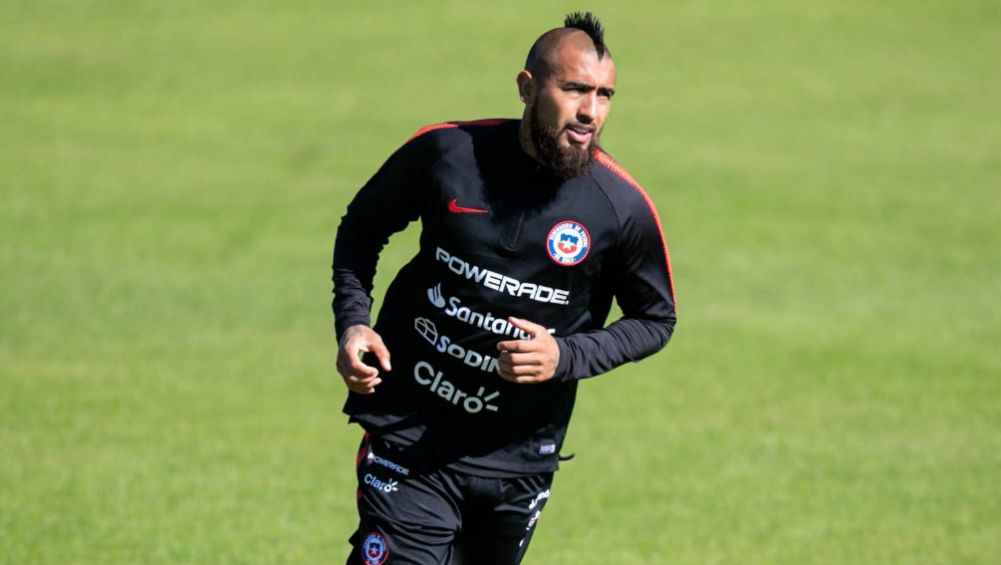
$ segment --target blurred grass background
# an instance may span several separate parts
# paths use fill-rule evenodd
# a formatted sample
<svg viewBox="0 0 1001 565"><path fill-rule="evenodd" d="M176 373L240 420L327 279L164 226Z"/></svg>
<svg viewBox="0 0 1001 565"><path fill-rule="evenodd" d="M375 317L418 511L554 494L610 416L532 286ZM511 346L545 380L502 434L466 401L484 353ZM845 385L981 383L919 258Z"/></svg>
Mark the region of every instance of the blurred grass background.
<svg viewBox="0 0 1001 565"><path fill-rule="evenodd" d="M680 324L669 349L648 361L584 383L567 446L579 456L561 470L526 564L998 564L1001 559L1001 133L1001 6L991 1L846 1L515 3L80 1L9 0L0 7L0 564L340 563L355 522L353 458L359 434L339 412L346 391L333 369L328 260L333 234L347 201L390 152L422 125L449 120L521 115L513 80L533 39L571 10L592 9L603 19L617 64L619 95L602 141L656 200L670 244L680 300ZM413 230L396 238L383 257L379 291L414 250Z"/></svg>

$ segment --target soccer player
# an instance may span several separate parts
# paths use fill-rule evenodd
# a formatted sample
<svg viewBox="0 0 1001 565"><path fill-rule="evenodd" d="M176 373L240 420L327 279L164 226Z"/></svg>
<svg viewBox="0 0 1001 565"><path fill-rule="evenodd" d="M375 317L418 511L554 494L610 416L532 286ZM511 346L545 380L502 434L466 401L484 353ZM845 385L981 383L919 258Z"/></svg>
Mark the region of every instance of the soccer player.
<svg viewBox="0 0 1001 565"><path fill-rule="evenodd" d="M548 498L579 381L659 351L670 339L675 323L675 299L669 259L658 217L649 196L597 143L615 92L615 65L594 15L575 13L536 40L516 81L524 109L521 120L499 119L439 124L422 128L387 160L352 200L338 230L333 256L334 310L339 346L337 367L350 391L343 411L366 430L357 457L359 527L351 537L350 565L519 564ZM379 254L391 234L420 219L422 227L419 251L391 282L374 328L370 326L371 288ZM624 316L605 327L613 297Z"/></svg>

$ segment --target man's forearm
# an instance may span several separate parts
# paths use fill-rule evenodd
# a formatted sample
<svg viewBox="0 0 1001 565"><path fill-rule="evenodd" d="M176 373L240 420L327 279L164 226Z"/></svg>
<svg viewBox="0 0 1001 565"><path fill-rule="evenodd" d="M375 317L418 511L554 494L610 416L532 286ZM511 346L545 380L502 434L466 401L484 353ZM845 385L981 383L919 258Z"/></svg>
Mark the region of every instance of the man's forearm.
<svg viewBox="0 0 1001 565"><path fill-rule="evenodd" d="M605 328L577 334L557 339L560 349L560 359L555 378L563 381L586 378L604 373L625 363L639 360L659 351L668 343L673 332L674 320L648 320L636 318L622 318Z"/></svg>
<svg viewBox="0 0 1001 565"><path fill-rule="evenodd" d="M380 252L389 236L382 234L371 233L349 212L344 218L338 230L333 253L333 276L334 296L332 305L335 321L335 330L339 341L345 329L356 324L370 325L371 295L373 280Z"/></svg>

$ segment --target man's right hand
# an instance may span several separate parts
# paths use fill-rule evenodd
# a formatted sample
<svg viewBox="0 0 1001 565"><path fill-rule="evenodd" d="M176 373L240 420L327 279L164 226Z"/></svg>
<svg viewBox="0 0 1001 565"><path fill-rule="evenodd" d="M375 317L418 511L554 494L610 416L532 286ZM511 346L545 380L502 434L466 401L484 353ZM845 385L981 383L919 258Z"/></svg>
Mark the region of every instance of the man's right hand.
<svg viewBox="0 0 1001 565"><path fill-rule="evenodd" d="M374 354L383 370L391 371L390 354L379 335L369 327L361 324L349 327L344 333L340 342L336 363L337 369L343 378L347 387L353 392L361 394L371 394L376 386L382 382L377 368L363 363L360 358L363 353L370 352Z"/></svg>

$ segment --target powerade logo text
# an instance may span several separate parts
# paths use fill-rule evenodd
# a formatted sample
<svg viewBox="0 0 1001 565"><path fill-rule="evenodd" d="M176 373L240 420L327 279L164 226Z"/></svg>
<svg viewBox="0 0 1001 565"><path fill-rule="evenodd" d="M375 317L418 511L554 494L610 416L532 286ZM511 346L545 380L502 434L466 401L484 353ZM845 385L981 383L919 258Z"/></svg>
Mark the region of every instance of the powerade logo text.
<svg viewBox="0 0 1001 565"><path fill-rule="evenodd" d="M569 292L565 290L552 288L544 285L521 281L496 272L473 265L453 255L437 246L435 254L436 259L445 263L452 272L487 288L515 297L525 297L539 302L565 305L569 303Z"/></svg>
<svg viewBox="0 0 1001 565"><path fill-rule="evenodd" d="M475 311L466 306L462 306L459 298L453 297L447 299L443 296L441 282L427 290L428 300L436 307L444 310L445 314L473 326L499 335L513 337L519 339L532 339L531 335L514 326L505 318L494 317L490 311L485 314ZM555 334L555 328L546 330L551 334Z"/></svg>
<svg viewBox="0 0 1001 565"><path fill-rule="evenodd" d="M428 362L420 361L414 366L413 375L416 382L447 402L459 407L470 414L476 414L486 410L494 412L498 412L498 407L490 403L499 397L500 393L496 391L486 394L485 387L479 386L475 395L471 395L459 388L444 376L441 371L437 371Z"/></svg>
<svg viewBox="0 0 1001 565"><path fill-rule="evenodd" d="M371 463L381 466L396 472L405 476L409 476L410 472L409 469L387 459L380 457L370 450L367 456L367 460Z"/></svg>

